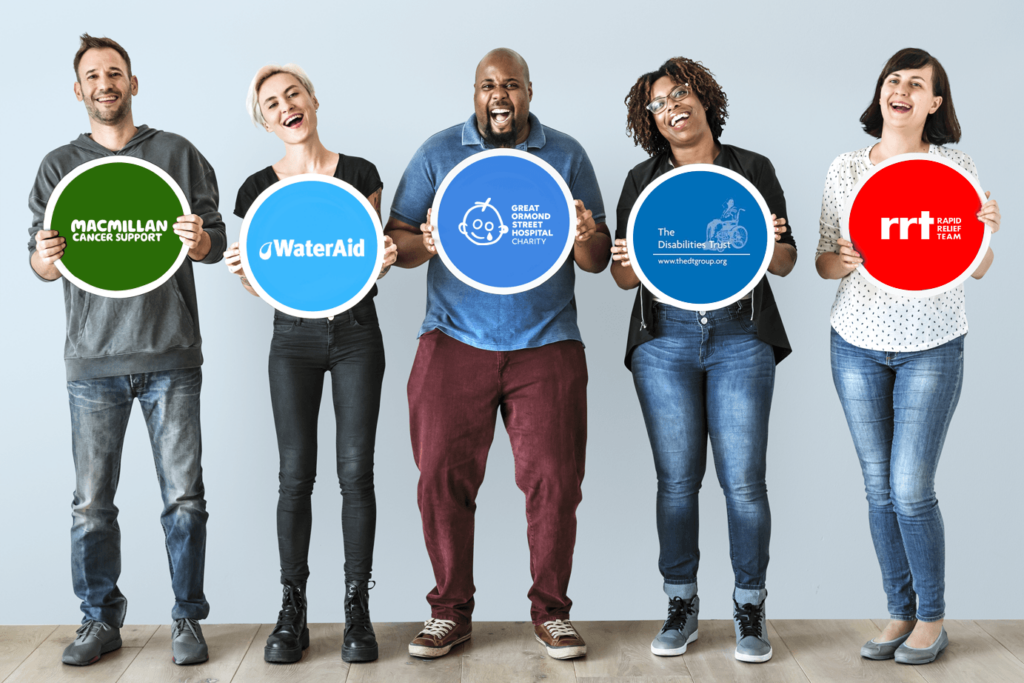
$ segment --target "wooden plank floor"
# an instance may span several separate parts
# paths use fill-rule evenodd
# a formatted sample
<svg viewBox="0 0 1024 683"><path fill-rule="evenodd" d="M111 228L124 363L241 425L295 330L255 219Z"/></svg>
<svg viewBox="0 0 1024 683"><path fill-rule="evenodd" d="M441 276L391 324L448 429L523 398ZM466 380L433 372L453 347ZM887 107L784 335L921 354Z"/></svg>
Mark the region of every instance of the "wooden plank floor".
<svg viewBox="0 0 1024 683"><path fill-rule="evenodd" d="M543 680L547 683L698 683L707 682L810 683L844 681L927 683L977 682L1018 683L1024 680L1024 621L946 621L951 646L931 665L915 667L865 660L858 655L862 643L878 634L885 621L857 620L770 620L767 628L775 656L763 665L740 663L733 658L734 639L731 621L701 620L698 639L682 657L660 658L650 654L649 644L662 622L575 622L588 644L588 656L572 661L552 660L534 639L532 625L524 622L476 622L472 639L437 661L409 658L406 645L421 627L418 623L375 623L380 649L378 662L346 665L340 658L343 624L311 624L311 645L299 664L274 666L263 661L263 645L273 625L210 624L203 627L212 654L209 663L181 668L171 662L170 626L126 626L122 631L123 647L92 666L79 668L61 665L60 653L75 637L76 626L0 626L0 683L36 683L55 681L238 683L282 681L372 683L399 681L413 683L481 683Z"/></svg>

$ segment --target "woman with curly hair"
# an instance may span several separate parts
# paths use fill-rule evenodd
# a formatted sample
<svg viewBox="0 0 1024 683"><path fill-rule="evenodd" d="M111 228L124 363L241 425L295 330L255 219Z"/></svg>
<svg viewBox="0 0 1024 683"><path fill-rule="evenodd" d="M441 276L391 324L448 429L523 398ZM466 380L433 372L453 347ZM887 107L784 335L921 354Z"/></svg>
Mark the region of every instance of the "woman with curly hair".
<svg viewBox="0 0 1024 683"><path fill-rule="evenodd" d="M698 494L705 471L709 435L718 478L726 496L732 564L735 576L734 609L737 660L762 663L773 656L765 625L766 574L769 556L770 516L765 480L768 427L776 364L792 352L766 276L745 299L716 310L688 311L657 299L642 285L632 267L626 237L629 216L641 192L661 175L686 164L712 164L740 173L758 189L773 214L776 241L768 272L784 277L792 270L797 258L795 243L786 226L786 200L771 163L764 156L719 142L727 115L727 97L711 72L699 62L677 57L639 78L627 96L627 132L651 157L629 171L617 207L616 237L612 251L612 275L621 289L639 288L629 328L625 365L631 370L653 450L658 481L657 522L660 544L659 566L669 600L668 617L650 648L655 655L681 655L697 637L698 503Z"/></svg>

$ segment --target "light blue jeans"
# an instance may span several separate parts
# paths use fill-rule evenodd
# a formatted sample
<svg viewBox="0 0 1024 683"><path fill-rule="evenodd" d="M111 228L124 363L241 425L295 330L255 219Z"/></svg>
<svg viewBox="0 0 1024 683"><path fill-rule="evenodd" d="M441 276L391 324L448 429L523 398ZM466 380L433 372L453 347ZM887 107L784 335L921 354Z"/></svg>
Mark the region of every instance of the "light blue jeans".
<svg viewBox="0 0 1024 683"><path fill-rule="evenodd" d="M632 356L632 372L653 451L658 482L657 523L660 546L659 565L668 594L687 598L695 594L699 556L699 514L698 496L707 465L707 444L710 437L717 475L726 499L731 557L737 594L747 603L765 586L769 555L771 519L765 479L769 416L774 386L775 362L772 346L758 339L748 300L703 314L660 304L656 306L655 339L638 346Z"/></svg>
<svg viewBox="0 0 1024 683"><path fill-rule="evenodd" d="M121 571L120 535L114 499L119 479L123 441L134 398L138 398L147 425L164 506L161 516L175 600L171 618L204 619L210 610L203 591L207 516L201 465L200 400L201 368L193 368L68 382L76 481L72 510L72 575L75 594L80 598L84 621L95 620L120 628L123 624L128 602L116 585Z"/></svg>
<svg viewBox="0 0 1024 683"><path fill-rule="evenodd" d="M833 377L851 432L863 472L868 503L870 530L879 562L891 619L937 621L944 618L944 527L934 489L935 474L947 431L962 389L964 336L934 348L916 352L883 352L855 347L831 330L831 361Z"/></svg>

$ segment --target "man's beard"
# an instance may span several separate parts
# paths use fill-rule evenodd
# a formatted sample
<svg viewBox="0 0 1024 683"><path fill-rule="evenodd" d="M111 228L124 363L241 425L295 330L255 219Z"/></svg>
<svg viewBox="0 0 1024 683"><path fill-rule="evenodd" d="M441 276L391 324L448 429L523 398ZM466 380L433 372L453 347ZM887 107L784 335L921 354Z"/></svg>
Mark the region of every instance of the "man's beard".
<svg viewBox="0 0 1024 683"><path fill-rule="evenodd" d="M514 148L516 144L518 133L515 118L515 112L513 108L510 113L511 126L509 131L505 133L496 133L493 129L490 115L488 114L486 125L483 134L484 141L494 147L499 148Z"/></svg>
<svg viewBox="0 0 1024 683"><path fill-rule="evenodd" d="M127 117L131 110L131 93L117 93L121 98L120 106L115 111L103 111L92 105L92 100L86 100L86 107L90 118L106 125L116 125L120 123ZM100 96L112 93L103 93L97 96Z"/></svg>

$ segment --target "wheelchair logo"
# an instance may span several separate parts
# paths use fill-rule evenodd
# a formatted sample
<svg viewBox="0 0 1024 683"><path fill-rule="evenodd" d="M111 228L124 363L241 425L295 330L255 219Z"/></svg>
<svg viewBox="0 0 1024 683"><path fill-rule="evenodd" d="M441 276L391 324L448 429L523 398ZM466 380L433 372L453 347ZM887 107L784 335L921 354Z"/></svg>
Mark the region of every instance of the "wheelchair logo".
<svg viewBox="0 0 1024 683"><path fill-rule="evenodd" d="M748 238L748 232L743 226L739 225L740 213L745 210L735 207L733 199L729 199L725 206L721 218L712 220L707 226L706 241L706 250L710 251L723 252L728 248L740 249L746 245Z"/></svg>
<svg viewBox="0 0 1024 683"><path fill-rule="evenodd" d="M459 225L459 231L469 239L474 245L485 246L496 244L509 229L504 223L500 214L495 207L490 204L492 198L488 198L485 202L477 202L467 210L462 221Z"/></svg>

